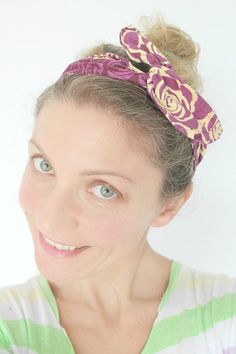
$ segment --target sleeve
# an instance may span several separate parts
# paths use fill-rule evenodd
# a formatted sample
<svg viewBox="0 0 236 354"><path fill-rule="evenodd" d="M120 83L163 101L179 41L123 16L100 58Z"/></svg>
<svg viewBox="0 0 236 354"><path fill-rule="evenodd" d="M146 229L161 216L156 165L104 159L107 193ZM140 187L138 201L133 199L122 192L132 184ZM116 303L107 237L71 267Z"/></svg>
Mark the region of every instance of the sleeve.
<svg viewBox="0 0 236 354"><path fill-rule="evenodd" d="M222 321L223 327L222 325L221 340L223 353L236 353L236 277L230 277L226 275L221 284L223 286L222 289L223 295L220 299L218 303L216 301L217 306L215 308L215 315L218 319L218 320Z"/></svg>

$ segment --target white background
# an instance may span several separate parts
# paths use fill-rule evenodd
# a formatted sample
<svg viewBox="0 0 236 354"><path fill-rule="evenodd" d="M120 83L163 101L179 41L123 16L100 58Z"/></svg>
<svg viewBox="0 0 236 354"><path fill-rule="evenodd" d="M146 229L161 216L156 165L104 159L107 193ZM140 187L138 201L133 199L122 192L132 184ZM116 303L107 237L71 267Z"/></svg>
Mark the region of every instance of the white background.
<svg viewBox="0 0 236 354"><path fill-rule="evenodd" d="M122 27L132 24L138 27L140 15L151 15L159 11L168 23L179 26L201 45L201 50L198 68L203 80L204 90L202 94L218 114L224 130L223 134L219 140L208 147L207 153L197 170L194 180L194 191L191 198L180 211L170 224L161 228L150 228L149 241L157 252L196 268L216 273L225 273L236 276L236 115L234 107L236 100L235 88L236 80L236 25L235 16L236 6L234 0L215 1L211 0L191 1L187 0L143 1L131 0L127 1L95 0L78 1L72 0L42 0L38 1L26 0L0 0L0 76L1 80L0 131L0 156L1 168L0 178L1 212L0 253L0 286L23 282L37 272L34 257L34 248L27 222L18 202L18 193L22 175L27 158L27 141L30 137L33 121L33 109L36 98L44 88L55 81L70 62L72 62L79 51L103 41L119 44L119 32Z"/></svg>

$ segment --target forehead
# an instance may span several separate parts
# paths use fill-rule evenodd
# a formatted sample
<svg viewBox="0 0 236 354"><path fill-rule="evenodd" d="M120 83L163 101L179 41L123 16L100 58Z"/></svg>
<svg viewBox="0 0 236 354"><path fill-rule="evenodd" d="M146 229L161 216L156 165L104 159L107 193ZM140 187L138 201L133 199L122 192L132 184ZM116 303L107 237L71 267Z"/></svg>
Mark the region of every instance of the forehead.
<svg viewBox="0 0 236 354"><path fill-rule="evenodd" d="M74 163L85 169L108 169L108 168L127 175L141 177L154 174L157 179L157 170L151 164L149 158L143 150L140 138L135 136L135 131L123 124L122 120L113 113L91 106L77 106L68 103L55 101L49 101L42 109L36 119L33 134L33 139L37 141L53 162L56 156L61 158L65 157L63 164L68 163L70 167ZM133 144L136 139L141 145Z"/></svg>
<svg viewBox="0 0 236 354"><path fill-rule="evenodd" d="M140 143L140 149L136 152L132 145L135 138L135 132L128 129L121 119L117 117L114 113L110 112L90 106L82 106L78 107L71 104L55 101L51 101L43 107L35 121L34 131L34 135L38 135L41 139L48 140L54 145L59 144L64 146L79 148L79 151L93 151L98 149L104 152L125 155L132 155L136 154L140 156L143 152Z"/></svg>

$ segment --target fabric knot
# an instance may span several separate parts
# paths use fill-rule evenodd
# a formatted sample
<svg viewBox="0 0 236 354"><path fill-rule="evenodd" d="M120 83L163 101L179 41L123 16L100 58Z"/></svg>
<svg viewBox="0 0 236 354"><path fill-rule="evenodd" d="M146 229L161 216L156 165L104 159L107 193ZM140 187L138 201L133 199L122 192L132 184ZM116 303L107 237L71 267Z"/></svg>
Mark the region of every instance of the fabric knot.
<svg viewBox="0 0 236 354"><path fill-rule="evenodd" d="M223 131L221 124L215 113L207 102L182 78L176 73L173 67L166 57L162 54L156 46L143 35L133 26L127 26L120 31L120 41L130 59L137 62L143 62L151 66L149 70L146 87L149 94L152 99L175 128L181 133L187 136L191 139L192 146L195 153L195 167L203 159L207 145L218 139ZM132 64L132 70L136 70L134 66Z"/></svg>

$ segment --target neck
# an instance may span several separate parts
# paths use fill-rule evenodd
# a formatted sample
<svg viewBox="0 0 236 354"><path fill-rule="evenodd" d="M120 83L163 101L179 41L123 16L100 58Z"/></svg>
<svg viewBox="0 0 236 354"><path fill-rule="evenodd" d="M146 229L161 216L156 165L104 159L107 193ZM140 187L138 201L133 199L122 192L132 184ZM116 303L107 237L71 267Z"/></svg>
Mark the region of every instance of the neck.
<svg viewBox="0 0 236 354"><path fill-rule="evenodd" d="M97 273L96 276L80 279L75 282L61 285L49 282L51 288L58 302L65 305L78 307L79 306L104 314L108 317L116 317L118 313L127 313L127 308L128 310L133 302L145 302L156 301L161 298L168 284L169 273L171 265L171 261L164 257L153 251L147 241L143 245L130 254L123 258L106 273Z"/></svg>

